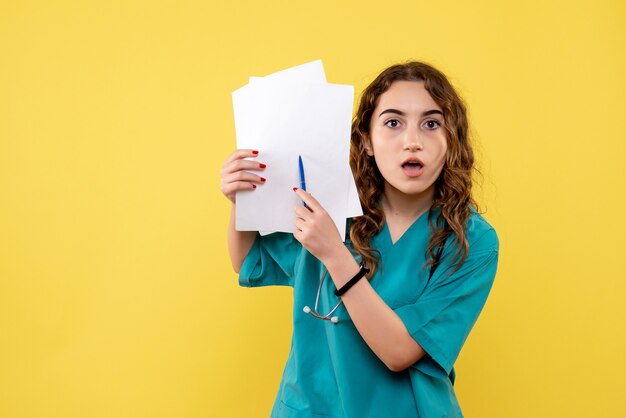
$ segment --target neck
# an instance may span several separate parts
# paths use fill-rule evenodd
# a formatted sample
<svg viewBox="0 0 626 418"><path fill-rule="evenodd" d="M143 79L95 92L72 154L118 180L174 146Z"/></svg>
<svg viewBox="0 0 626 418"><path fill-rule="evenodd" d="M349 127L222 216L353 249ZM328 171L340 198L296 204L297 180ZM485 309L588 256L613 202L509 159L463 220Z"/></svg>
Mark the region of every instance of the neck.
<svg viewBox="0 0 626 418"><path fill-rule="evenodd" d="M389 184L385 184L385 188L381 200L383 205L383 209L386 217L392 216L398 218L416 219L431 207L434 199L434 184L423 192L415 195L408 195L396 189Z"/></svg>

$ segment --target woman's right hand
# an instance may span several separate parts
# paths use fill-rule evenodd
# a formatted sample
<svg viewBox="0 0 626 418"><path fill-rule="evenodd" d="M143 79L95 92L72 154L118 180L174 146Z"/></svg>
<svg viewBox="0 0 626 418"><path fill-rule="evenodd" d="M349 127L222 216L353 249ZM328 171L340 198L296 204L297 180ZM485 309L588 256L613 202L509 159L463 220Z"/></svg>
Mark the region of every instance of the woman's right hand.
<svg viewBox="0 0 626 418"><path fill-rule="evenodd" d="M246 160L243 158L258 157L258 151L247 149L240 149L233 152L225 161L221 170L221 191L231 202L235 203L236 191L253 190L257 187L255 183L262 184L267 180L256 174L248 172L247 170L257 171L264 170L266 165L257 161Z"/></svg>

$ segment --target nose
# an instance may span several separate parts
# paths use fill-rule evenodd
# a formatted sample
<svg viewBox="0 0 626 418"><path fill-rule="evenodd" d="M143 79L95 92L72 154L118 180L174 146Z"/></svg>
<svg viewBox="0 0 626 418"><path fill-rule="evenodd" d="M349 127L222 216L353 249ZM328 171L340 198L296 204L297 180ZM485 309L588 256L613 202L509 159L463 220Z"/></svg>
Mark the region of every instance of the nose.
<svg viewBox="0 0 626 418"><path fill-rule="evenodd" d="M417 141L413 141L411 142L407 142L404 147L404 149L413 152L424 149L420 142L419 144Z"/></svg>
<svg viewBox="0 0 626 418"><path fill-rule="evenodd" d="M407 129L404 140L404 145L403 149L409 151L414 152L418 150L423 150L423 143L417 131L412 129Z"/></svg>

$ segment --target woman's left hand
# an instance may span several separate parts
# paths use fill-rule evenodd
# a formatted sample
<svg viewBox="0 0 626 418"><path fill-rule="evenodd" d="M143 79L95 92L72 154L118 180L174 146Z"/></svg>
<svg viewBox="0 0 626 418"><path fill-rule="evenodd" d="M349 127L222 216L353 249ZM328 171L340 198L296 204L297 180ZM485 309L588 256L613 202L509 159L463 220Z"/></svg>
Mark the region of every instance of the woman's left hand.
<svg viewBox="0 0 626 418"><path fill-rule="evenodd" d="M312 195L299 188L294 190L299 198L306 203L306 208L300 204L296 205L295 210L297 217L295 221L296 230L294 236L309 252L323 262L323 263L337 253L339 249L345 248L335 224L327 212Z"/></svg>

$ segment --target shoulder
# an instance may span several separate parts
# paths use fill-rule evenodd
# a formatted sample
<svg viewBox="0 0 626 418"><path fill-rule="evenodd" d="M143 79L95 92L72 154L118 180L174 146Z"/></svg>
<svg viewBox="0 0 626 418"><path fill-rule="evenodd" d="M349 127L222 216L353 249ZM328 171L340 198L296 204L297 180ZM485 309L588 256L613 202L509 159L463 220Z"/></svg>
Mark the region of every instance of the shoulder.
<svg viewBox="0 0 626 418"><path fill-rule="evenodd" d="M465 227L465 235L468 245L468 251L464 260L460 266L458 263L462 256L462 248L460 243L456 240L454 235L450 236L445 245L442 256L442 264L444 264L448 275L458 278L465 277L469 274L476 274L476 272L495 272L498 263L499 253L499 239L495 229L485 218L472 207L470 216L467 221ZM493 280L493 274L486 274L482 276L486 279Z"/></svg>
<svg viewBox="0 0 626 418"><path fill-rule="evenodd" d="M466 236L471 254L493 251L497 252L499 249L499 239L495 229L485 218L472 207L471 209L471 213L466 225Z"/></svg>

